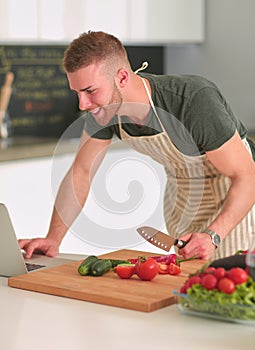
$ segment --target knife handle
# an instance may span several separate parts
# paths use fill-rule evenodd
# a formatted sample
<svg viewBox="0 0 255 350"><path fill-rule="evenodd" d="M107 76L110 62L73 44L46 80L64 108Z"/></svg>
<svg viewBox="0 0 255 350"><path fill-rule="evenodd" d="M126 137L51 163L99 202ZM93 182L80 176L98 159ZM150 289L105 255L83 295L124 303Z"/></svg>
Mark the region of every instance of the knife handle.
<svg viewBox="0 0 255 350"><path fill-rule="evenodd" d="M185 245L189 242L177 239L174 241L174 246L179 247L177 248L181 248L185 247Z"/></svg>

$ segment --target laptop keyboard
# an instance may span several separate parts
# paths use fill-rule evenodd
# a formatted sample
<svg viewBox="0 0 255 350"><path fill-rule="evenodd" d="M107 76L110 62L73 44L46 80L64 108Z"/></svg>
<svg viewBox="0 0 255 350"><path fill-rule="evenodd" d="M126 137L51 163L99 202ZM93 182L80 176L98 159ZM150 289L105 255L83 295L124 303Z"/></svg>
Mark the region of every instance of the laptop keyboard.
<svg viewBox="0 0 255 350"><path fill-rule="evenodd" d="M25 263L26 265L27 271L31 271L45 267L45 265L36 264L32 263Z"/></svg>

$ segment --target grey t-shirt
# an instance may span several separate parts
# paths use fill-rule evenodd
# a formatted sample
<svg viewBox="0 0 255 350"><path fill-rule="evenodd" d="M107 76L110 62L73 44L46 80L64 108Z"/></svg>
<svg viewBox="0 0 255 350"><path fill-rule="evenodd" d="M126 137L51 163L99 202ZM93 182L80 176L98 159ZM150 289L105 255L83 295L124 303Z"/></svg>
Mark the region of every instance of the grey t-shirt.
<svg viewBox="0 0 255 350"><path fill-rule="evenodd" d="M204 154L207 151L217 149L233 136L234 132L237 130L241 138L246 137L247 131L243 124L233 113L228 103L215 84L202 77L193 75L155 75L147 73L139 73L140 76L149 80L152 91L152 99L161 122L164 128L175 145L182 153L190 155ZM144 125L137 125L131 122L127 116L121 116L122 126L127 133L134 137L154 135L162 131L161 125L155 113L151 110ZM103 139L110 139L115 135L120 138L118 120L117 116L113 117L110 123L103 127L97 124L91 113L87 113L85 120L84 128L91 137ZM250 139L248 141L252 149L254 160L255 158L255 146Z"/></svg>

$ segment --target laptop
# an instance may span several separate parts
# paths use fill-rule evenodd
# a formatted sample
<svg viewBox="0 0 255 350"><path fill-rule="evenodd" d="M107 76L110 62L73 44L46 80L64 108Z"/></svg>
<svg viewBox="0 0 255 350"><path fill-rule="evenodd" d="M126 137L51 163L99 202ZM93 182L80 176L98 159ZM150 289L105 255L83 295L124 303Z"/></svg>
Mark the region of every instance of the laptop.
<svg viewBox="0 0 255 350"><path fill-rule="evenodd" d="M28 273L39 269L43 269L51 267L59 266L75 260L58 257L46 257L45 255L35 254L29 259L25 259L22 251L19 246L18 242L10 216L6 206L2 203L0 203L0 276L9 277Z"/></svg>

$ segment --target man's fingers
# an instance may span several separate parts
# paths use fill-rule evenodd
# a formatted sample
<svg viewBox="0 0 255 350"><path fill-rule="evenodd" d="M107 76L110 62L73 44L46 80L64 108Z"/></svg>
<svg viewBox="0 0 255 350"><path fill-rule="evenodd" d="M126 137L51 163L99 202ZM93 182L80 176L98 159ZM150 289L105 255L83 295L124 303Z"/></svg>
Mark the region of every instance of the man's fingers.
<svg viewBox="0 0 255 350"><path fill-rule="evenodd" d="M57 255L59 251L58 250L58 245L54 244L54 241L49 240L42 238L36 238L32 239L20 239L19 242L19 247L25 251L25 258L28 259L32 257L33 253L45 254L47 256L52 257Z"/></svg>
<svg viewBox="0 0 255 350"><path fill-rule="evenodd" d="M25 251L26 249L26 257L27 259L31 258L33 253L38 247L38 243L35 241L31 240L29 244L27 245Z"/></svg>
<svg viewBox="0 0 255 350"><path fill-rule="evenodd" d="M23 240L19 240L19 244L20 248L25 250L25 258L30 259L33 253L33 252L39 248L40 251L40 240L34 239L21 239Z"/></svg>
<svg viewBox="0 0 255 350"><path fill-rule="evenodd" d="M21 249L22 249L28 244L31 242L31 239L19 239L18 242Z"/></svg>

